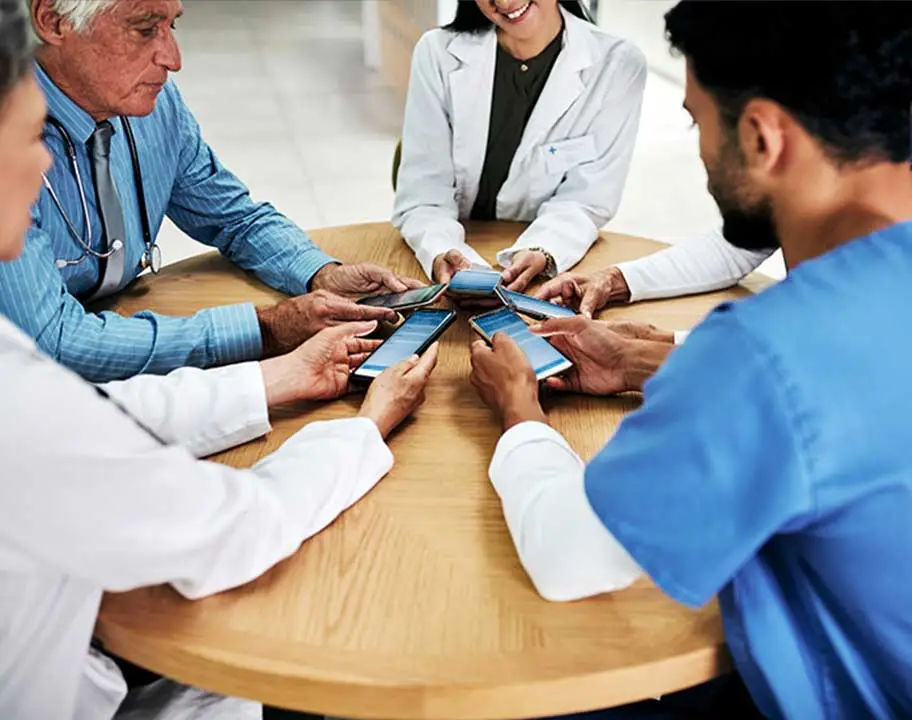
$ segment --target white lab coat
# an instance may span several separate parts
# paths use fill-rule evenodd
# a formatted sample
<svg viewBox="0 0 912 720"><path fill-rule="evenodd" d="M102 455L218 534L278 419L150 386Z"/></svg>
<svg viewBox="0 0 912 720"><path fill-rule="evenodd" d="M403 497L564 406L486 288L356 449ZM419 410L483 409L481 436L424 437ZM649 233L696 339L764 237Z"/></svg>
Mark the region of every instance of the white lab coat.
<svg viewBox="0 0 912 720"><path fill-rule="evenodd" d="M645 58L635 46L563 11L565 23L562 49L530 119L497 202L497 219L532 222L513 245L497 254L498 263L508 267L513 255L524 248L543 247L555 258L558 272L577 264L595 240L601 227L616 214L632 157L647 73ZM413 250L429 278L435 256L456 249L478 264L488 264L466 244L462 221L468 219L476 199L486 151L492 99L497 40L494 29L481 34L455 33L437 28L426 33L415 47L404 123L402 152L393 222Z"/></svg>
<svg viewBox="0 0 912 720"><path fill-rule="evenodd" d="M249 471L195 459L266 433L269 427L261 369L255 362L208 371L181 369L166 377L143 376L104 387L115 402L103 399L93 387L39 353L33 342L0 316L0 459L0 718L22 720L107 720L124 692L98 657L88 658L88 648L102 594L167 582L188 598L198 598L246 583L293 553L306 538L320 531L373 487L392 465L392 456L374 424L364 418L311 423Z"/></svg>

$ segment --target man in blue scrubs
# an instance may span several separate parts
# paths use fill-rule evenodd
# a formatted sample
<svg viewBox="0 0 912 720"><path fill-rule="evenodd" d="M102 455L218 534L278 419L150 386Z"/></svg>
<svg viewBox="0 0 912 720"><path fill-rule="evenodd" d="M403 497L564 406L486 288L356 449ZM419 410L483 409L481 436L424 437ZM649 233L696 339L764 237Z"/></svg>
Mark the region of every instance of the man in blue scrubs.
<svg viewBox="0 0 912 720"><path fill-rule="evenodd" d="M716 308L646 385L644 406L625 420L611 441L586 467L548 422L539 403L537 382L517 346L505 336L473 348L473 381L482 398L503 417L504 429L490 471L521 560L540 594L551 600L569 600L625 588L643 571L672 598L697 608L718 594L729 650L753 704L763 718L810 719L912 718L912 374L909 361L912 351L912 174L909 169L912 92L912 3L709 3L684 0L666 15L668 38L687 60L686 106L699 129L701 155L731 243L750 248L781 246L791 272L785 281L754 297ZM577 365L555 388L595 393L610 386L603 325L584 318L550 321L542 329ZM681 696L605 713L605 717L681 717ZM752 712L726 705L731 695L694 691L706 716L741 718Z"/></svg>

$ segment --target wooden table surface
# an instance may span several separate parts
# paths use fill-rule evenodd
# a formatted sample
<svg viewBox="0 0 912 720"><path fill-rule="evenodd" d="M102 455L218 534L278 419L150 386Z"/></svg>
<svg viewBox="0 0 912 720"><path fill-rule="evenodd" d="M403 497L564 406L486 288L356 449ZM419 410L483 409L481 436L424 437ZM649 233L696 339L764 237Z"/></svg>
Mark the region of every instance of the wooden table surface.
<svg viewBox="0 0 912 720"><path fill-rule="evenodd" d="M426 405L391 441L395 468L370 494L288 560L249 586L201 601L187 602L166 586L106 596L96 631L110 651L174 679L221 693L257 699L271 705L350 718L523 718L602 708L674 691L712 678L728 665L720 619L715 603L695 613L671 601L644 579L623 592L566 605L540 600L519 563L486 471L501 429L468 384L470 330L463 317L442 338L439 366L429 385ZM211 253L175 264L156 277L143 277L111 306L124 314L148 309L179 316L222 303L275 300L279 295ZM545 401L551 422L586 459L610 438L623 415L638 405L635 397L599 398L560 396ZM390 225L378 224L314 231L314 241L343 261L372 261L416 277L423 277L411 252ZM308 422L354 416L361 399L356 394L333 403L282 409L269 436L219 455L217 461L248 468ZM749 294L743 289L609 310L603 317L641 319L672 329L688 329L719 301ZM584 272L645 254L660 247L652 241L606 233L579 267ZM521 232L519 224L495 223L470 226L470 242L489 260ZM756 291L766 280L755 276L746 285Z"/></svg>

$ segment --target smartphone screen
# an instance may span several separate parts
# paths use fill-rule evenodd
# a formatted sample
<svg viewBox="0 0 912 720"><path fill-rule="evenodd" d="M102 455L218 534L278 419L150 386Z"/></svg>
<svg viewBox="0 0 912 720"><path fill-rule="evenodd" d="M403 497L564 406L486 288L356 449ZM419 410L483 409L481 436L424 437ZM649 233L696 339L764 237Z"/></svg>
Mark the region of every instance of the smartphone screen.
<svg viewBox="0 0 912 720"><path fill-rule="evenodd" d="M538 379L543 379L564 371L573 366L571 362L543 338L533 334L519 315L509 309L503 309L473 318L473 323L490 341L498 331L505 333L515 340L526 356L533 368Z"/></svg>
<svg viewBox="0 0 912 720"><path fill-rule="evenodd" d="M491 270L476 270L462 270L455 273L451 279L449 286L449 291L458 294L467 294L479 296L489 296L494 295L495 288L501 283L501 274Z"/></svg>
<svg viewBox="0 0 912 720"><path fill-rule="evenodd" d="M390 367L414 354L420 354L441 334L456 317L456 312L449 310L420 310L411 314L405 322L378 348L367 359L352 375L367 378L374 378Z"/></svg>
<svg viewBox="0 0 912 720"><path fill-rule="evenodd" d="M506 305L515 311L537 319L549 318L574 317L577 313L572 309L503 288L498 288L497 292Z"/></svg>
<svg viewBox="0 0 912 720"><path fill-rule="evenodd" d="M440 293L447 287L443 283L397 293L372 296L364 298L358 301L359 304L393 309L393 310L419 306L433 302Z"/></svg>

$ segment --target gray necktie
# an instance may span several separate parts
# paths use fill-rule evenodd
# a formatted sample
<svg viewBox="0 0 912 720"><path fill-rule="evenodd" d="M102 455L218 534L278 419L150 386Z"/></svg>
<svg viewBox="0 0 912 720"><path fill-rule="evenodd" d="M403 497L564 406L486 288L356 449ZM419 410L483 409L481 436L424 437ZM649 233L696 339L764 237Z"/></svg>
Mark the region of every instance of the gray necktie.
<svg viewBox="0 0 912 720"><path fill-rule="evenodd" d="M119 288L124 276L126 234L123 210L113 178L110 165L111 138L114 132L112 124L108 121L99 122L91 140L93 170L100 215L106 243L105 250L110 252L115 240L120 240L121 248L107 259L100 261L101 281L90 299L100 298L110 294Z"/></svg>

